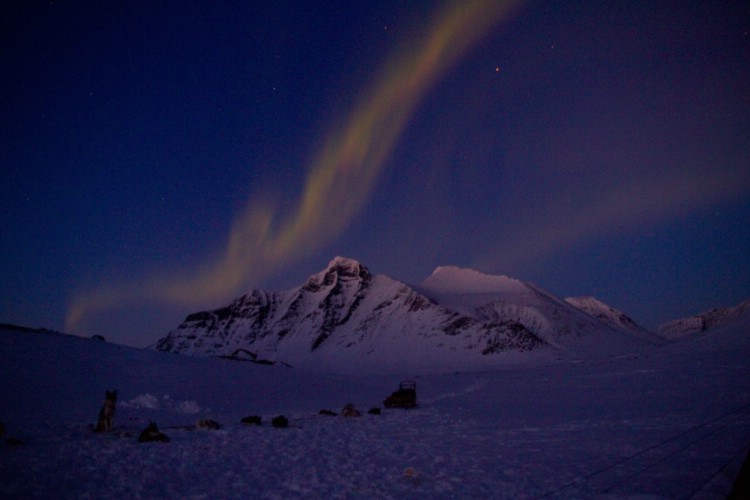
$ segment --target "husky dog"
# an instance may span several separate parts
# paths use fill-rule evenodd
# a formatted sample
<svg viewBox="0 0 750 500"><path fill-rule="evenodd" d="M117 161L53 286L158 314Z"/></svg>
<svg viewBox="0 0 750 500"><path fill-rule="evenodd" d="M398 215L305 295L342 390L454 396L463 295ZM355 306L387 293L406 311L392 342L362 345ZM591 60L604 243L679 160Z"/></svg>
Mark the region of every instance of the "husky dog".
<svg viewBox="0 0 750 500"><path fill-rule="evenodd" d="M104 403L99 413L98 421L95 428L95 432L111 432L113 425L113 418L115 413L117 394L117 390L113 391L105 391L105 398Z"/></svg>

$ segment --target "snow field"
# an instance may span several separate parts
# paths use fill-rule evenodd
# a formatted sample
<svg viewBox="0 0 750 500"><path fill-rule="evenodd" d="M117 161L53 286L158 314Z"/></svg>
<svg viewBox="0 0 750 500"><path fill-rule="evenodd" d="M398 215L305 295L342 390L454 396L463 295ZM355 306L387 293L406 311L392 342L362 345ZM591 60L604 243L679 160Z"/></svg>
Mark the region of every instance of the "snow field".
<svg viewBox="0 0 750 500"><path fill-rule="evenodd" d="M491 419L456 418L441 411L419 409L411 411L391 410L382 415L353 418L299 415L291 418L290 429L274 429L267 423L259 428L232 423L217 431L162 427L171 443L136 443L139 427L120 426L116 435L97 435L80 428L58 435L32 439L20 449L4 450L3 496L31 498L116 497L206 498L229 497L280 498L324 497L349 498L534 498L553 491L551 498L589 498L599 494L630 495L656 492L662 498L687 498L711 479L709 471L727 457L727 449L750 430L750 420L745 413L743 421L717 440L708 440L636 477L634 481L629 477L686 444L681 440L579 482L596 468L619 462L676 431L674 415L659 420L626 422L593 420L566 422L538 421L526 426L501 424ZM728 475L723 477L725 488L732 484Z"/></svg>
<svg viewBox="0 0 750 500"><path fill-rule="evenodd" d="M725 498L750 444L750 330L743 324L616 359L498 368L484 372L339 375L215 359L197 358L131 349L67 336L0 332L0 379L13 382L0 385L0 420L22 445L0 444L0 496L7 498L219 498L235 497L274 498ZM384 410L380 417L365 413L396 389L400 377L417 381L419 408L412 410ZM91 433L105 390L117 388L119 397L113 435ZM171 442L137 444L138 434L153 419ZM355 419L317 415L322 408L339 411L349 401L365 414ZM200 417L216 419L223 427L216 431L190 429ZM289 429L272 429L269 419L281 413L290 418ZM261 414L265 425L258 427L240 425L240 417Z"/></svg>

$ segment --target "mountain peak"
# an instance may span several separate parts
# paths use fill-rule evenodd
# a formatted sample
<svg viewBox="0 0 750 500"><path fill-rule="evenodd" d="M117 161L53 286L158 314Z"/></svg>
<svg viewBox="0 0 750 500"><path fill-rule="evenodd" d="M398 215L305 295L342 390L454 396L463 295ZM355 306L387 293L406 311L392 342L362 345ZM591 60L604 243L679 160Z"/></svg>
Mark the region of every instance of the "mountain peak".
<svg viewBox="0 0 750 500"><path fill-rule="evenodd" d="M360 262L356 260L339 256L337 256L329 262L327 269L323 272L326 274L334 273L342 277L369 279L371 275L367 267Z"/></svg>
<svg viewBox="0 0 750 500"><path fill-rule="evenodd" d="M327 268L309 277L302 289L311 292L316 292L323 287L329 287L340 279L346 281L356 280L366 282L371 279L371 275L368 269L361 263L353 259L337 256L329 262Z"/></svg>
<svg viewBox="0 0 750 500"><path fill-rule="evenodd" d="M578 296L576 297L569 297L565 298L565 301L581 309L599 310L616 311L615 309L592 296Z"/></svg>
<svg viewBox="0 0 750 500"><path fill-rule="evenodd" d="M472 269L453 266L440 266L427 278L423 281L422 286L433 291L438 291L442 293L453 293L457 294L474 293L492 293L525 290L525 285L521 282L503 275L489 275Z"/></svg>
<svg viewBox="0 0 750 500"><path fill-rule="evenodd" d="M327 269L359 269L364 267L362 263L356 260L349 258L340 256L336 256L328 263Z"/></svg>

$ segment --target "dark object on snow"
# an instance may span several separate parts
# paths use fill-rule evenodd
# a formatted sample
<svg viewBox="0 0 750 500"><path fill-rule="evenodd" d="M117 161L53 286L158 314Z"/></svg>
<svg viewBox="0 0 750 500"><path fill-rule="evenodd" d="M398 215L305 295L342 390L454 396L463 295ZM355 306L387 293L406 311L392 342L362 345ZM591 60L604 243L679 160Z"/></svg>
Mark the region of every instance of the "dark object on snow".
<svg viewBox="0 0 750 500"><path fill-rule="evenodd" d="M253 352L249 351L245 349L238 349L228 355L224 355L218 356L221 358L236 361L245 361L263 365L274 365L278 362L275 361L263 359L258 358L257 354ZM278 363L288 367L285 363Z"/></svg>
<svg viewBox="0 0 750 500"><path fill-rule="evenodd" d="M242 418L241 421L242 424L251 425L255 425L259 426L262 425L262 418L259 416L252 415L254 416L250 416Z"/></svg>
<svg viewBox="0 0 750 500"><path fill-rule="evenodd" d="M380 415L381 413L381 409L378 407L372 407L368 412L368 414L375 415Z"/></svg>
<svg viewBox="0 0 750 500"><path fill-rule="evenodd" d="M117 392L116 390L112 391L106 390L104 403L99 413L98 420L95 428L95 432L111 432L113 428L113 418L116 410Z"/></svg>
<svg viewBox="0 0 750 500"><path fill-rule="evenodd" d="M271 422L273 427L276 428L284 428L288 427L288 419L282 415L273 418Z"/></svg>
<svg viewBox="0 0 750 500"><path fill-rule="evenodd" d="M138 443L147 442L169 442L169 438L164 434L160 432L155 422L151 422L141 433L138 439Z"/></svg>
<svg viewBox="0 0 750 500"><path fill-rule="evenodd" d="M214 420L210 419L201 419L197 422L196 427L200 429L204 429L219 430L221 427L219 423Z"/></svg>
<svg viewBox="0 0 750 500"><path fill-rule="evenodd" d="M104 336L97 334L91 336L91 339L94 340L102 342L105 342L106 340Z"/></svg>
<svg viewBox="0 0 750 500"><path fill-rule="evenodd" d="M727 500L737 500L750 498L750 451L749 451L742 465L741 469L729 495Z"/></svg>
<svg viewBox="0 0 750 500"><path fill-rule="evenodd" d="M399 389L386 398L383 403L386 408L413 408L417 406L416 386L416 382L412 381L402 381L399 386Z"/></svg>
<svg viewBox="0 0 750 500"><path fill-rule="evenodd" d="M358 410L357 411L352 403L347 403L343 408L341 414L342 416L347 417L359 417L361 414Z"/></svg>
<svg viewBox="0 0 750 500"><path fill-rule="evenodd" d="M331 410L325 409L321 410L320 410L319 414L321 415L330 416L335 416L339 415L335 412Z"/></svg>
<svg viewBox="0 0 750 500"><path fill-rule="evenodd" d="M11 436L6 439L6 444L10 445L11 446L18 446L23 444L23 442L19 439L15 437Z"/></svg>
<svg viewBox="0 0 750 500"><path fill-rule="evenodd" d="M23 444L23 442L19 439L15 437L11 436L10 436L6 438L5 443L11 446L15 446ZM0 421L0 437L4 437L5 435L5 428L4 424Z"/></svg>

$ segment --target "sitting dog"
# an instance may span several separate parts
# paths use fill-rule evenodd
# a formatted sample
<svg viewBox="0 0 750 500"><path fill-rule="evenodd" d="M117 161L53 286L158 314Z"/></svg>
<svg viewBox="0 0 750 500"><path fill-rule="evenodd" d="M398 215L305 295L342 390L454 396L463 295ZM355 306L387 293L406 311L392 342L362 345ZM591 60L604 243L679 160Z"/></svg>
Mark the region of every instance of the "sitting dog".
<svg viewBox="0 0 750 500"><path fill-rule="evenodd" d="M115 412L117 396L117 390L113 391L105 391L105 401L99 413L98 420L95 429L96 432L111 432L113 427L113 419Z"/></svg>

